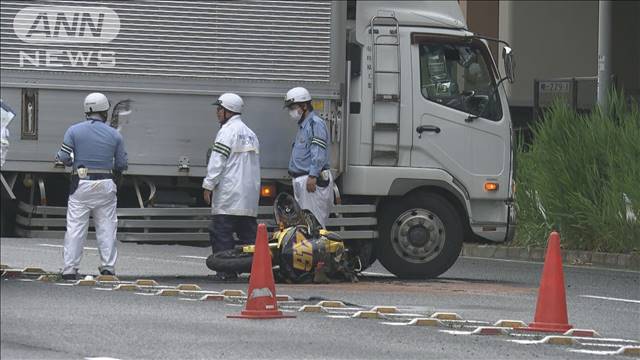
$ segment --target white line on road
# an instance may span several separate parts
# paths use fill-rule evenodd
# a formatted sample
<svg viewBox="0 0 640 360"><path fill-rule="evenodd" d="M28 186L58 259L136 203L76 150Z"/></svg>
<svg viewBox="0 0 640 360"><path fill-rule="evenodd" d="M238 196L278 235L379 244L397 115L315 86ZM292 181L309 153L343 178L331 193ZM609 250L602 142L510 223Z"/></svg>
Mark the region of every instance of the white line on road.
<svg viewBox="0 0 640 360"><path fill-rule="evenodd" d="M616 355L618 350L610 351L596 350L582 349L567 349L567 351L578 353L588 354L597 355Z"/></svg>
<svg viewBox="0 0 640 360"><path fill-rule="evenodd" d="M181 256L177 256L180 258L184 258L197 259L202 259L206 260L207 258L208 257L196 256L185 255Z"/></svg>
<svg viewBox="0 0 640 360"><path fill-rule="evenodd" d="M592 298L597 299L607 300L624 302L635 303L640 304L640 300L625 299L619 298L607 297L588 295L580 295L580 297Z"/></svg>
<svg viewBox="0 0 640 360"><path fill-rule="evenodd" d="M116 358L106 357L86 357L85 360L120 360Z"/></svg>
<svg viewBox="0 0 640 360"><path fill-rule="evenodd" d="M638 273L638 270L623 269L619 269L609 268L598 265L592 265L588 266L584 265L577 265L563 264L564 269L565 268L582 269L589 270L610 271L615 272ZM543 265L543 262L538 261L518 260L510 259L488 258L469 256L460 256L461 258L490 261L501 262L518 263L539 265Z"/></svg>
<svg viewBox="0 0 640 360"><path fill-rule="evenodd" d="M369 276L386 277L390 278L394 278L397 276L390 274L379 273L373 272L361 272L362 275Z"/></svg>

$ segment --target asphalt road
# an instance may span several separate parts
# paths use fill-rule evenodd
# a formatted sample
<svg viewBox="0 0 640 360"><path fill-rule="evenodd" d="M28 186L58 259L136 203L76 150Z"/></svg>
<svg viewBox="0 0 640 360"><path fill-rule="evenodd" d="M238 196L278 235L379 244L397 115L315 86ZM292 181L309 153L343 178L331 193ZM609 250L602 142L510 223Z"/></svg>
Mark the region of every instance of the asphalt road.
<svg viewBox="0 0 640 360"><path fill-rule="evenodd" d="M0 280L1 334L0 348L3 359L80 359L96 357L123 359L156 358L190 359L195 358L223 358L227 359L262 358L435 359L565 359L600 358L624 345L640 346L640 273L581 267L564 267L569 323L577 328L594 329L603 337L599 340L579 339L579 345L556 345L532 343L543 337L518 334L498 336L468 335L469 331L480 325L489 325L500 319L511 319L532 322L542 264L469 258L460 258L457 264L437 280L405 281L394 278L377 263L367 271L358 284L342 283L323 285L295 285L277 284L277 293L291 295L297 301L282 304L281 309L297 318L265 321L229 319L225 315L240 313L243 304L235 302L205 302L189 296L171 297L151 296L147 293L109 291L109 287L83 287L10 279ZM232 283L214 282L203 262L210 249L195 247L119 244L118 275L122 281L149 277L164 285L194 283L206 290L247 289L246 279ZM353 319L349 311L318 314L296 312L301 305L314 304L322 299L339 300L353 308L368 309L376 305L397 306L400 313L425 317L437 311L458 313L468 323L450 323L445 327L400 326L412 318L390 315L383 319ZM37 266L49 271L58 271L62 261L61 240L1 238L0 262L15 267ZM81 272L96 275L98 259L94 241L87 241ZM610 355L616 358L629 358L621 355Z"/></svg>

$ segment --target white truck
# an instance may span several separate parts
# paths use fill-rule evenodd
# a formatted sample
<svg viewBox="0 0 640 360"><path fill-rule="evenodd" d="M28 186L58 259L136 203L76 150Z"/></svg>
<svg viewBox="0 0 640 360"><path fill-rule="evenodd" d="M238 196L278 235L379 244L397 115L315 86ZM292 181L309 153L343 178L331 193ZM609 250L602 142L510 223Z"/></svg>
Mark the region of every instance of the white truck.
<svg viewBox="0 0 640 360"><path fill-rule="evenodd" d="M344 237L346 245L360 254L363 269L377 259L391 272L402 277L435 277L446 271L458 259L463 241L479 237L497 243L512 239L515 225L512 126L502 80L513 80L512 53L506 45L503 50L504 78L489 51L488 41L468 31L457 1L279 1L275 0L192 2L156 0L128 2L55 0L43 2L3 1L1 23L1 97L18 114L8 127L12 135L3 174L3 232L14 225L17 235L36 237L63 237L69 170L53 164L66 127L83 119L81 101L89 91L102 91L114 102L131 99L130 111L115 111L112 120L124 136L130 164L119 193L119 238L121 242L207 244L208 210L200 199L200 184L206 170L206 154L215 136L217 125L211 101L222 92L235 91L246 100L245 120L260 138L263 183L260 218L271 225L270 204L276 193L290 189L287 165L296 128L283 109L283 96L289 88L302 85L311 91L316 111L326 121L331 133L331 168L341 193L342 204L336 205L327 226Z"/></svg>

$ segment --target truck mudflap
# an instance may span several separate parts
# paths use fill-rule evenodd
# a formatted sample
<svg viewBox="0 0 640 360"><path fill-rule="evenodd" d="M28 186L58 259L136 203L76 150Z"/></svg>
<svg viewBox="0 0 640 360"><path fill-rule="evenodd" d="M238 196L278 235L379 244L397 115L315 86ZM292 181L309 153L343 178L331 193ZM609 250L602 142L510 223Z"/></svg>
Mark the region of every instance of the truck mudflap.
<svg viewBox="0 0 640 360"><path fill-rule="evenodd" d="M516 230L517 226L517 214L515 204L512 204L508 205L508 214L507 235L505 241L506 242L511 242L515 237Z"/></svg>

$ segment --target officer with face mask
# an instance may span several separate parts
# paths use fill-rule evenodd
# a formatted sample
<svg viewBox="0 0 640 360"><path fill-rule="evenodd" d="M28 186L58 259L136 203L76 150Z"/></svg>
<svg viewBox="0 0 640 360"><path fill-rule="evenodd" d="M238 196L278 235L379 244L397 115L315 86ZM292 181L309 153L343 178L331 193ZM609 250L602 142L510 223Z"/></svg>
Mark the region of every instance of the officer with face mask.
<svg viewBox="0 0 640 360"><path fill-rule="evenodd" d="M296 200L302 209L309 209L324 228L333 203L333 181L329 167L329 161L330 157L328 145L330 143L329 134L324 120L315 114L311 103L312 99L310 93L304 87L297 87L288 91L285 97L285 105L288 109L290 117L298 124L298 130L292 148L288 171L292 179L294 194Z"/></svg>
<svg viewBox="0 0 640 360"><path fill-rule="evenodd" d="M119 132L106 124L110 103L103 93L91 93L85 98L84 105L86 120L70 127L66 132L60 149L55 157L67 166L73 167L67 210L67 227L64 240L64 266L61 277L67 280L77 279L84 243L87 235L90 214L93 215L101 264L99 270L101 275L115 275L115 264L117 259L116 238L118 220L116 215L117 197L117 189L114 180L114 172L121 172L127 169L128 163L123 139Z"/></svg>
<svg viewBox="0 0 640 360"><path fill-rule="evenodd" d="M241 115L244 104L241 97L232 93L225 93L220 96L213 105L217 105L217 117L221 126L214 142L208 164L207 173L202 185L204 189L203 196L206 203L211 204L213 217L209 227L210 237L213 253L234 249L235 244L233 234L237 234L240 244L253 244L256 238L258 205L260 186L259 143L255 133L242 122ZM236 273L217 272L215 276L217 280L232 280L238 277Z"/></svg>

